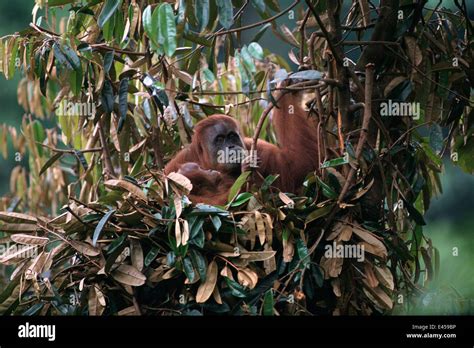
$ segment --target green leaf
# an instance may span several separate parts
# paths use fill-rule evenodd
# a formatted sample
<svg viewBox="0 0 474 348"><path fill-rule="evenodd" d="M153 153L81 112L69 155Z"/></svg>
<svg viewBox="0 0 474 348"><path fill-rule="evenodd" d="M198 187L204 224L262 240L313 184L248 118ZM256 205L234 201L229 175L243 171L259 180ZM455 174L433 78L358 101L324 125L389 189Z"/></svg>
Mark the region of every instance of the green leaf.
<svg viewBox="0 0 474 348"><path fill-rule="evenodd" d="M425 154L435 165L440 166L442 165L442 161L441 157L437 154L435 152L431 146L430 147L426 142L422 143L422 149L423 149Z"/></svg>
<svg viewBox="0 0 474 348"><path fill-rule="evenodd" d="M99 222L95 229L93 236L93 237L92 243L95 248L98 239L103 229L109 220L113 215L115 212L115 210L110 210L105 214Z"/></svg>
<svg viewBox="0 0 474 348"><path fill-rule="evenodd" d="M12 47L10 59L8 69L8 74L7 79L9 79L13 78L14 75L16 70L17 63L17 59L19 44L19 40L15 38L14 41L13 47Z"/></svg>
<svg viewBox="0 0 474 348"><path fill-rule="evenodd" d="M228 199L229 202L232 202L235 197L236 197L240 190L247 180L247 179L251 173L250 171L246 171L241 174L236 180L232 186L229 192Z"/></svg>
<svg viewBox="0 0 474 348"><path fill-rule="evenodd" d="M87 171L88 167L88 164L83 152L73 149L74 153L75 156L78 160L85 171Z"/></svg>
<svg viewBox="0 0 474 348"><path fill-rule="evenodd" d="M190 234L190 240L191 240L196 236L197 236L200 231L201 230L204 223L204 218L200 218L197 216L191 216L188 222L189 222Z"/></svg>
<svg viewBox="0 0 474 348"><path fill-rule="evenodd" d="M98 24L100 28L103 28L106 23L115 13L119 6L121 2L121 0L107 0L104 6L103 7L98 19Z"/></svg>
<svg viewBox="0 0 474 348"><path fill-rule="evenodd" d="M82 87L83 75L81 67L78 67L80 68L74 70L70 75L69 80L70 78L70 83L71 89L73 93L75 96L79 96L82 90Z"/></svg>
<svg viewBox="0 0 474 348"><path fill-rule="evenodd" d="M151 5L148 5L143 12L142 19L142 21L145 32L151 41L157 44L157 26L155 26L153 22L152 9Z"/></svg>
<svg viewBox="0 0 474 348"><path fill-rule="evenodd" d="M315 284L317 287L321 287L323 286L324 278L324 273L320 266L314 263L313 262L310 266L310 275L313 279Z"/></svg>
<svg viewBox="0 0 474 348"><path fill-rule="evenodd" d="M193 262L193 264L197 270L199 274L200 278L200 280L202 283L206 281L207 265L206 259L199 251L192 249L190 251L191 258Z"/></svg>
<svg viewBox="0 0 474 348"><path fill-rule="evenodd" d="M204 231L202 227L204 223L204 218L196 216L191 216L189 220L190 232L189 243L197 246L201 248L204 247L205 240L205 236Z"/></svg>
<svg viewBox="0 0 474 348"><path fill-rule="evenodd" d="M125 233L120 236L120 237L115 239L113 242L108 245L107 250L107 254L111 254L118 250L122 244L123 244L127 237L127 234ZM85 221L86 221L86 219L82 219Z"/></svg>
<svg viewBox="0 0 474 348"><path fill-rule="evenodd" d="M190 215L202 215L217 214L223 216L229 216L229 212L225 210L221 209L217 207L205 204L198 204L193 210Z"/></svg>
<svg viewBox="0 0 474 348"><path fill-rule="evenodd" d="M265 293L265 294L263 302L263 315L266 316L273 316L274 314L274 304L273 293L272 288Z"/></svg>
<svg viewBox="0 0 474 348"><path fill-rule="evenodd" d="M46 133L43 126L39 120L35 120L32 124L32 128L34 139L36 142L41 143L46 139ZM36 144L37 150L40 157L44 156L43 155L43 148L40 144Z"/></svg>
<svg viewBox="0 0 474 348"><path fill-rule="evenodd" d="M128 89L129 79L125 78L120 81L119 92L119 124L118 122L117 132L120 133L122 129L125 122L128 110Z"/></svg>
<svg viewBox="0 0 474 348"><path fill-rule="evenodd" d="M216 231L217 233L222 225L222 223L220 217L218 215L214 215L210 217Z"/></svg>
<svg viewBox="0 0 474 348"><path fill-rule="evenodd" d="M192 261L189 257L185 257L183 261L183 268L186 275L190 282L191 282L195 281L196 277L196 273L193 266Z"/></svg>
<svg viewBox="0 0 474 348"><path fill-rule="evenodd" d="M65 44L61 46L61 50L65 53L66 58L69 62L74 70L78 70L81 69L81 63L80 59L75 50L72 49L69 45Z"/></svg>
<svg viewBox="0 0 474 348"><path fill-rule="evenodd" d="M265 191L269 189L272 184L276 181L279 175L270 175L266 177L263 183L262 182L261 190Z"/></svg>
<svg viewBox="0 0 474 348"><path fill-rule="evenodd" d="M104 71L107 73L109 73L114 61L115 51L109 51L104 54Z"/></svg>
<svg viewBox="0 0 474 348"><path fill-rule="evenodd" d="M243 46L241 50L241 55L242 61L249 72L254 73L256 72L256 68L252 57L249 52L247 46Z"/></svg>
<svg viewBox="0 0 474 348"><path fill-rule="evenodd" d="M322 189L322 192L324 196L330 199L334 199L337 198L337 194L336 193L330 186L325 183L318 177L317 176L317 180Z"/></svg>
<svg viewBox="0 0 474 348"><path fill-rule="evenodd" d="M232 0L218 0L217 3L219 15L219 21L222 26L227 29L228 29L232 26L234 22L233 17L233 9Z"/></svg>
<svg viewBox="0 0 474 348"><path fill-rule="evenodd" d="M177 44L176 41L176 27L174 14L173 9L169 3L163 3L158 9L158 22L159 26L158 39L158 44L163 45L165 54L170 57L175 53Z"/></svg>
<svg viewBox="0 0 474 348"><path fill-rule="evenodd" d="M125 39L126 41L126 36L124 39L125 23L126 17L124 17L124 13L120 11L119 11L115 13L114 37L118 40L116 41L124 42Z"/></svg>
<svg viewBox="0 0 474 348"><path fill-rule="evenodd" d="M245 287L227 277L224 277L225 280L227 284L231 291L232 295L236 297L243 298L247 297L247 295Z"/></svg>
<svg viewBox="0 0 474 348"><path fill-rule="evenodd" d="M53 45L53 49L55 58L59 64L66 68L70 70L73 70L73 66L72 65L66 57L66 56L62 51L59 44L58 43L54 43Z"/></svg>
<svg viewBox="0 0 474 348"><path fill-rule="evenodd" d="M253 38L251 41L254 42L256 42L260 40L265 33L268 28L271 27L271 23L266 23L265 25L261 26L261 27L257 33Z"/></svg>
<svg viewBox="0 0 474 348"><path fill-rule="evenodd" d="M426 225L426 223L424 220L423 216L413 205L413 204L405 200L404 201L405 205L409 214L410 214L411 219L413 219L417 224L421 226Z"/></svg>
<svg viewBox="0 0 474 348"><path fill-rule="evenodd" d="M251 0L251 3L253 7L257 9L258 12L263 13L265 12L266 8L265 2L262 0Z"/></svg>
<svg viewBox="0 0 474 348"><path fill-rule="evenodd" d="M215 81L215 77L213 73L210 69L206 68L205 68L202 70L204 78L207 82L212 83Z"/></svg>
<svg viewBox="0 0 474 348"><path fill-rule="evenodd" d="M74 70L70 73L69 78L71 89L76 96L80 94L82 87L83 74L81 62L79 57L75 51L71 47L66 44L60 45L56 42L53 47L55 57L61 66L59 66L65 68L68 70Z"/></svg>
<svg viewBox="0 0 474 348"><path fill-rule="evenodd" d="M252 57L258 60L263 60L264 56L263 55L263 50L261 46L257 43L256 42L252 42L248 47L248 51Z"/></svg>
<svg viewBox="0 0 474 348"><path fill-rule="evenodd" d="M254 194L247 192L245 192L238 195L231 205L231 207L236 207L241 205L249 201L253 195Z"/></svg>
<svg viewBox="0 0 474 348"><path fill-rule="evenodd" d="M334 167L339 166L345 164L349 163L348 162L346 159L346 157L340 157L331 160L325 161L321 166L321 168Z"/></svg>
<svg viewBox="0 0 474 348"><path fill-rule="evenodd" d="M423 231L422 226L421 226L417 224L413 230L411 238L410 253L415 259L417 255L421 245L423 237Z"/></svg>
<svg viewBox="0 0 474 348"><path fill-rule="evenodd" d="M102 105L103 105L105 112L109 114L113 112L114 106L114 99L113 88L111 82L107 79L104 83L101 94Z"/></svg>
<svg viewBox="0 0 474 348"><path fill-rule="evenodd" d="M309 224L309 223L326 215L332 210L333 205L329 205L315 210L306 216L305 224Z"/></svg>
<svg viewBox="0 0 474 348"><path fill-rule="evenodd" d="M158 255L160 250L158 247L154 246L152 248L147 254L145 258L144 265L147 267L151 264Z"/></svg>
<svg viewBox="0 0 474 348"><path fill-rule="evenodd" d="M195 0L195 10L196 18L197 18L200 25L200 32L204 31L207 26L209 22L209 18L210 6L209 0Z"/></svg>
<svg viewBox="0 0 474 348"><path fill-rule="evenodd" d="M308 264L309 266L310 261L309 252L307 247L303 240L300 238L296 240L296 247L299 258L301 262L301 266L300 267L301 269L306 268Z"/></svg>
<svg viewBox="0 0 474 348"><path fill-rule="evenodd" d="M37 303L32 306L25 311L24 311L22 315L25 316L32 316L38 313L43 307L45 303L43 302L39 302L41 303Z"/></svg>
<svg viewBox="0 0 474 348"><path fill-rule="evenodd" d="M39 176L40 176L52 165L63 156L64 153L60 152L57 152L49 159L47 161L43 166L40 171Z"/></svg>
<svg viewBox="0 0 474 348"><path fill-rule="evenodd" d="M143 154L140 154L140 155L135 162L130 172L130 176L133 176L131 177L138 175L138 174L143 168L143 164L144 158ZM151 184L151 181L150 182Z"/></svg>
<svg viewBox="0 0 474 348"><path fill-rule="evenodd" d="M117 243L114 247L112 252L108 252L109 257L108 255L104 268L104 272L109 273L116 262L117 258L120 256L127 246L128 244L125 238L118 238L117 241L120 240L120 243ZM126 237L126 234L123 235Z"/></svg>

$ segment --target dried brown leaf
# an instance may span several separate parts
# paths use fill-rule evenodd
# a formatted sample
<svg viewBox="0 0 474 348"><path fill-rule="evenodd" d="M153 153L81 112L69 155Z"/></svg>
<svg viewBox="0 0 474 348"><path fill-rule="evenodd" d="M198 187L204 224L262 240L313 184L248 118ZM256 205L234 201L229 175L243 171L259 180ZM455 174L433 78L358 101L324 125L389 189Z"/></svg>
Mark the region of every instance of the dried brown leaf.
<svg viewBox="0 0 474 348"><path fill-rule="evenodd" d="M200 284L196 296L196 303L203 303L207 301L213 293L215 286L217 282L218 270L217 263L213 260L209 265L206 274L206 278L205 282Z"/></svg>

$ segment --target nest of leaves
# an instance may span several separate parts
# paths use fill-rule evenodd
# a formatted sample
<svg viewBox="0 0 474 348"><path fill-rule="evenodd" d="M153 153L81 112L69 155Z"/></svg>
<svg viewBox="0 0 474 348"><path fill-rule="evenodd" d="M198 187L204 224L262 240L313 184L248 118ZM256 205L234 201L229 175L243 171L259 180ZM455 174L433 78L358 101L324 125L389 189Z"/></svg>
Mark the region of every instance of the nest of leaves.
<svg viewBox="0 0 474 348"><path fill-rule="evenodd" d="M7 314L77 315L200 314L259 314L369 313L392 309L395 267L388 268L389 256L386 244L392 238L378 226L358 223L353 218L353 210L357 208L358 202L371 187L361 181L352 189L346 209L337 215L329 233L323 234L327 216L334 206L337 195L335 189L311 174L304 185L304 194L299 197L276 191L271 184L277 178L270 175L256 192L242 192L245 180L237 180L231 190L227 206L192 205L186 197L192 186L188 179L176 172L164 177L162 173L149 170L138 179L126 177L122 180L105 181L106 192L98 202L87 204L74 200L64 207L64 213L51 220L18 213L0 212L1 229L7 232L10 246L0 260L0 264L15 265L8 285L0 295L0 312ZM324 247L327 243L363 245L366 252L365 260L324 257Z"/></svg>

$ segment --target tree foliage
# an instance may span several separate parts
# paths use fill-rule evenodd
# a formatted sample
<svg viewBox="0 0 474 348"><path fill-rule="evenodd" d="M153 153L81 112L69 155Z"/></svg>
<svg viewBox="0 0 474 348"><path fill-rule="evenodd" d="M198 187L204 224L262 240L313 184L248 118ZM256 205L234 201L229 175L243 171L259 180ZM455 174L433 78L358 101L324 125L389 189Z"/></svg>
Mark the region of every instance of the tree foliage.
<svg viewBox="0 0 474 348"><path fill-rule="evenodd" d="M21 132L5 125L0 127L1 153L7 157L6 138L10 138L18 155L28 157L28 167L17 166L11 173L10 194L0 199L1 242L10 247L0 259L8 268L9 283L0 294L0 312L7 314L246 314L346 314L403 311L435 276L439 266L439 252L423 232L424 216L433 195L441 191L439 178L443 153L467 172L474 173L472 90L474 86L472 24L467 17L466 2L456 1L457 11L426 6L426 1L382 0L370 1L296 1L285 7L273 0L225 1L48 0L35 2L31 27L3 38L0 47L0 69L7 78L22 73L17 99L25 111ZM299 195L281 192L271 186L276 177L268 176L260 187L248 187L244 176L235 182L227 206L192 205L186 197L191 187L188 180L175 172L166 177L160 169L181 146L189 143L194 122L214 113L227 113L240 121L245 134L274 141L275 135L264 117L273 106L278 82L287 79L294 81L285 89L304 93L308 111L320 130L322 167L309 175ZM276 55L258 43L265 31L289 45L288 58ZM388 101L419 106L419 115L384 117L383 109ZM327 257L326 246L364 247L365 259ZM243 15L255 10L262 19L254 24L242 25ZM252 29L257 33L250 42L241 41L241 32ZM294 18L292 29L276 20L282 17Z"/></svg>

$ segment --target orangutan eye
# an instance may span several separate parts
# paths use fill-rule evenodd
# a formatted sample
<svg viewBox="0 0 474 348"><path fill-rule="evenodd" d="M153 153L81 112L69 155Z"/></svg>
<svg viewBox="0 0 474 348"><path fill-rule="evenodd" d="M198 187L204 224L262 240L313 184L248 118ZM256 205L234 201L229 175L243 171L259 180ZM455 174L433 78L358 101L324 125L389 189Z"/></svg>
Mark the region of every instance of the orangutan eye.
<svg viewBox="0 0 474 348"><path fill-rule="evenodd" d="M222 144L224 141L224 136L220 135L216 137L214 141L217 144Z"/></svg>
<svg viewBox="0 0 474 348"><path fill-rule="evenodd" d="M238 135L234 132L230 132L232 133L229 133L228 138L233 141L236 141L238 139Z"/></svg>

